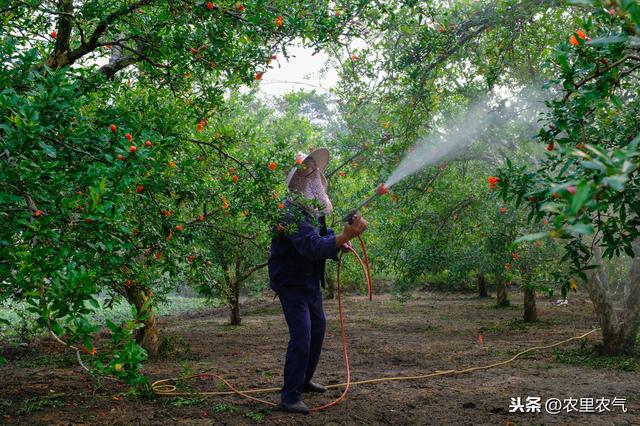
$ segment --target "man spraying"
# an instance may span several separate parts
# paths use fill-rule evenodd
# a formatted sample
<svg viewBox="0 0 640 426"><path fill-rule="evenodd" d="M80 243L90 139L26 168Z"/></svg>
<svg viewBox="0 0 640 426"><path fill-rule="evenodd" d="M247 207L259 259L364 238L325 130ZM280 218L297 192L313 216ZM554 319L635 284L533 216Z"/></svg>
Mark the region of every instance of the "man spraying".
<svg viewBox="0 0 640 426"><path fill-rule="evenodd" d="M311 381L319 360L326 327L320 284L324 279L325 260L329 259L338 260L338 250L348 251L352 240L367 229L367 223L360 215L355 215L351 224L346 224L341 234L336 235L332 229L326 227L325 216L333 211L333 207L327 193L327 182L324 172L329 159L328 149L320 148L307 155L300 153L296 154L296 164L289 173L286 182L294 200L288 199L285 204L287 212L276 228L277 234L272 240L269 261L270 286L278 295L289 330L290 337L286 355L284 371L284 384L281 390L281 407L288 412L308 414L309 409L302 399L302 393L327 391L325 387Z"/></svg>

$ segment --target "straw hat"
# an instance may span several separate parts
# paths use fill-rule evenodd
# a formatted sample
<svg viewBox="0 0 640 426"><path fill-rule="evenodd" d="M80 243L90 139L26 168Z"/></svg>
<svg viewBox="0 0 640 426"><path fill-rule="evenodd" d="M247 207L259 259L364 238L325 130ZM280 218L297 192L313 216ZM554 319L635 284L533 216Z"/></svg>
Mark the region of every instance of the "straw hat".
<svg viewBox="0 0 640 426"><path fill-rule="evenodd" d="M314 161L319 172L320 172L321 180L326 192L328 185L324 172L329 160L329 151L325 148L318 148L307 155L301 152L299 152L295 155L296 165L308 163L310 159ZM288 188L293 191L294 190L302 191L304 188L300 188L301 179L295 179L297 170L304 170L295 166L294 166L287 175L286 182ZM297 176L303 176L301 173Z"/></svg>

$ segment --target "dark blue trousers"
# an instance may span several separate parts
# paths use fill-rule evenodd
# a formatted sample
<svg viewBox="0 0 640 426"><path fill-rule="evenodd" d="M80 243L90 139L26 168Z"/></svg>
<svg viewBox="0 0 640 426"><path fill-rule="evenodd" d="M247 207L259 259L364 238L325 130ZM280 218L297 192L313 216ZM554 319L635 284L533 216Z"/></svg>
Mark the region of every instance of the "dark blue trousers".
<svg viewBox="0 0 640 426"><path fill-rule="evenodd" d="M326 321L323 309L322 296L319 287L316 292L309 289L296 287L291 289L284 288L278 292L286 321L288 325L290 337L286 355L284 371L284 384L281 391L281 399L283 403L288 404L296 403L302 399L301 392L302 388L311 381L320 357L326 326Z"/></svg>

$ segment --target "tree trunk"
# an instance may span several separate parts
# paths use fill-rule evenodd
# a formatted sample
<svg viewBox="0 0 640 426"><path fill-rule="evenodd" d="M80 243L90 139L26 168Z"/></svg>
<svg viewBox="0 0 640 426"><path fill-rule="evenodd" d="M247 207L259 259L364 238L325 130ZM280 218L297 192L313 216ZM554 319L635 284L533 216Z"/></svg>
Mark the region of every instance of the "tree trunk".
<svg viewBox="0 0 640 426"><path fill-rule="evenodd" d="M326 273L325 275L326 293L325 297L327 300L331 300L335 298L335 286L336 284L332 277L331 277L329 273Z"/></svg>
<svg viewBox="0 0 640 426"><path fill-rule="evenodd" d="M479 273L477 277L477 282L479 294L480 299L481 298L485 298L489 297L487 290L487 287L485 278L483 274Z"/></svg>
<svg viewBox="0 0 640 426"><path fill-rule="evenodd" d="M602 331L603 339L600 353L608 355L620 355L633 353L639 326L640 312L640 237L633 242L634 255L625 288L622 313L616 312L608 292L608 276L602 267L590 270L588 275L587 290L594 307ZM602 255L599 240L594 245L592 264L602 265Z"/></svg>
<svg viewBox="0 0 640 426"><path fill-rule="evenodd" d="M508 299L507 291L505 282L502 274L498 274L496 278L497 294L497 303L496 301L498 307L507 307L511 305Z"/></svg>
<svg viewBox="0 0 640 426"><path fill-rule="evenodd" d="M240 287L240 283L238 280L234 280L231 284L231 291L232 289L230 308L230 325L240 325L241 321L239 305Z"/></svg>
<svg viewBox="0 0 640 426"><path fill-rule="evenodd" d="M230 299L229 303L230 311L230 325L240 325L241 321L239 305L240 289L242 281L241 272L241 258L237 256L235 264L235 277L231 277L231 271L228 271L227 276L227 281L230 288Z"/></svg>
<svg viewBox="0 0 640 426"><path fill-rule="evenodd" d="M535 288L527 284L523 285L524 295L524 313L523 317L524 321L529 322L533 322L537 321L536 296L535 292Z"/></svg>
<svg viewBox="0 0 640 426"><path fill-rule="evenodd" d="M151 290L135 286L126 287L126 296L129 303L135 306L139 315L145 315L146 317L143 321L144 326L136 331L135 339L137 343L145 349L151 358L157 357L159 345L158 340L158 334L157 317L151 305L144 306L152 295Z"/></svg>

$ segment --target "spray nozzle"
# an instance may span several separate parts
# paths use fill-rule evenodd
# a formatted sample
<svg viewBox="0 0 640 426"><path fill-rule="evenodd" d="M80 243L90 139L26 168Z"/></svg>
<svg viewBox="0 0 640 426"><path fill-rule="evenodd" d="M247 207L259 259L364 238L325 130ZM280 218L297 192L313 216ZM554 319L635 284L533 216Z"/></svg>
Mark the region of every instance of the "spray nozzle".
<svg viewBox="0 0 640 426"><path fill-rule="evenodd" d="M351 224L355 215L360 209L367 205L376 197L388 193L388 189L383 182L376 189L374 194L368 198L355 208L351 210L342 218L343 222L347 222Z"/></svg>

